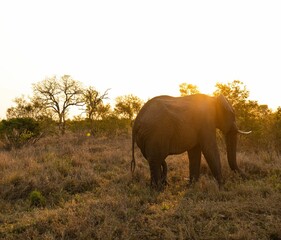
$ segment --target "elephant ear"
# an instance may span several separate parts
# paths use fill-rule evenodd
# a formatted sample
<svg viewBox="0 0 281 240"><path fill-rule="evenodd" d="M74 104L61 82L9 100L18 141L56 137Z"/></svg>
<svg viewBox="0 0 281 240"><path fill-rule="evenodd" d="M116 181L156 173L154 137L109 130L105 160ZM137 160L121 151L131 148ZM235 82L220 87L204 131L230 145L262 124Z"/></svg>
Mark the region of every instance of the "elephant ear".
<svg viewBox="0 0 281 240"><path fill-rule="evenodd" d="M216 105L217 113L217 124L218 128L222 130L225 133L229 131L235 125L236 127L235 121L235 117L234 110L228 101L223 95L219 95L216 99L217 107Z"/></svg>
<svg viewBox="0 0 281 240"><path fill-rule="evenodd" d="M225 97L226 96L220 95L217 97L217 101L220 106L221 108L222 106L222 110L228 112L232 112L234 115L234 111L232 107L228 101Z"/></svg>

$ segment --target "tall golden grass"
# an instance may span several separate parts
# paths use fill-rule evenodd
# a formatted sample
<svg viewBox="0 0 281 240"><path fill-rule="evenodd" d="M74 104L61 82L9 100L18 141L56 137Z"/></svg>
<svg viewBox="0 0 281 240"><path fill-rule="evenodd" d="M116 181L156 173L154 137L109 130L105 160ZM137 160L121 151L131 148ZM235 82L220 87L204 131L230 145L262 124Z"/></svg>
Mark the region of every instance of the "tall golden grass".
<svg viewBox="0 0 281 240"><path fill-rule="evenodd" d="M255 153L250 150L238 152L238 161L241 168L248 176L248 180L243 180L229 170L224 152L221 153L225 186L224 190L219 190L204 160L201 170L201 177L199 182L191 188L187 187L188 169L188 160L186 154L168 157L168 178L169 184L163 192L156 192L150 189L149 182L149 167L138 150L136 155L137 165L134 177L130 174L131 144L130 136L104 137L95 138L80 134L71 134L60 137L55 137L42 139L33 146L7 152L0 152L0 239L7 239L281 239L281 158L273 152L263 152ZM40 204L40 199L34 204L34 198L29 197L35 192L45 200Z"/></svg>

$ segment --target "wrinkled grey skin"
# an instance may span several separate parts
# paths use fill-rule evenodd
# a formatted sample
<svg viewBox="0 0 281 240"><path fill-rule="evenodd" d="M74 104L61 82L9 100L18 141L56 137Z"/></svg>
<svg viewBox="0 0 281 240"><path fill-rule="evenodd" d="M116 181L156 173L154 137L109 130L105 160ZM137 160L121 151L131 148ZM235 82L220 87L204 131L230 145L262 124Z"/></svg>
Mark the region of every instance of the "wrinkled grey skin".
<svg viewBox="0 0 281 240"><path fill-rule="evenodd" d="M221 187L223 183L221 168L220 157L216 139L216 128L220 129L224 135L226 144L228 162L231 169L243 175L237 165L236 156L237 134L239 132L244 133L237 128L233 109L224 96L213 97L201 94L196 94L183 97L159 96L148 101L141 109L134 123L132 133L132 158L131 169L133 173L135 168L134 146L136 142L143 155L147 160L149 164L151 176L151 185L160 191L167 182L167 165L165 160L168 155L179 154L187 151L189 159L190 183L196 182L199 178L201 157L202 152L210 168L213 175Z"/></svg>

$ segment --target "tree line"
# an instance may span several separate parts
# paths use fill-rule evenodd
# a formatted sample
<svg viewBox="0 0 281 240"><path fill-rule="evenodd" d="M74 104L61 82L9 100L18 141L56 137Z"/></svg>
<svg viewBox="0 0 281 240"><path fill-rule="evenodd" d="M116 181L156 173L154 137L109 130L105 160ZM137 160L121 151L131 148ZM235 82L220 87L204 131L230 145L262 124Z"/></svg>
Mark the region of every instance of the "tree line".
<svg viewBox="0 0 281 240"><path fill-rule="evenodd" d="M76 118L84 115L84 118L92 121L105 118L111 115L133 119L134 115L138 112L142 105L142 100L135 96L131 95L122 96L117 98L114 111L111 110L110 104L105 104L103 100L108 99L109 89L102 93L96 90L93 86L83 87L82 83L74 79L69 75L65 75L61 77L54 76L47 78L40 82L33 84L33 96L27 100L24 96L14 99L16 106L8 108L6 115L7 119L18 118L32 118L36 120L48 119L57 121L60 133L64 135L66 127L66 123L69 117L69 113L72 108L76 107L80 113Z"/></svg>
<svg viewBox="0 0 281 240"><path fill-rule="evenodd" d="M69 75L65 75L60 77L52 76L32 85L33 91L33 95L27 99L23 96L19 97L14 100L15 106L8 108L6 114L7 119L0 121L0 139L5 148L20 147L26 144L36 142L42 135L51 134L65 134L66 130L73 131L83 131L90 135L96 135L100 133L112 134L120 132L129 132L132 122L144 103L143 99L131 94L117 97L113 109L110 104L105 102L109 97L110 88L104 92L100 92L92 86L84 87L82 83L74 79ZM243 83L237 80L227 83L216 83L213 95L216 96L222 94L227 98L234 108L237 118L237 122L240 129L252 130L252 134L245 141L258 149L263 148L270 150L274 150L281 151L281 107L278 107L276 111L269 109L267 105L260 105L257 101L249 100L249 91ZM199 89L196 85L185 83L179 84L179 94L183 96L200 93ZM72 119L69 118L70 112L74 107L78 114Z"/></svg>

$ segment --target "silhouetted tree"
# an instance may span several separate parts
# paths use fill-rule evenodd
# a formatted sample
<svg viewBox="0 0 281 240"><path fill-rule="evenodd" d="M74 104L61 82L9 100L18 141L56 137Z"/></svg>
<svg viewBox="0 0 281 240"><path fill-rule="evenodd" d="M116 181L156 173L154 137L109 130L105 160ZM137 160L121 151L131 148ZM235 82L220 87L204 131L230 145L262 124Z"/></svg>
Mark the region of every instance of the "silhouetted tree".
<svg viewBox="0 0 281 240"><path fill-rule="evenodd" d="M89 87L83 91L83 99L85 104L86 110L85 108L86 118L89 122L90 120L90 127L91 131L94 131L94 120L100 119L102 118L110 112L110 105L108 104L104 105L103 100L108 98L108 93L109 89L108 89L102 94L100 93L92 87L91 86Z"/></svg>
<svg viewBox="0 0 281 240"><path fill-rule="evenodd" d="M86 107L85 111L86 113L86 118L92 121L92 120L97 119L103 115L107 111L110 109L110 105L104 105L103 100L108 99L108 93L109 89L108 89L102 94L100 93L92 87L91 86L83 91L83 99Z"/></svg>
<svg viewBox="0 0 281 240"><path fill-rule="evenodd" d="M82 95L83 91L82 89L82 85L79 81L75 80L69 75L65 75L60 78L58 78L55 76L47 78L44 80L35 84L33 84L34 100L41 104L46 109L50 109L57 116L59 123L59 127L61 134L65 134L65 129L66 119L70 106L80 106L84 105Z"/></svg>

